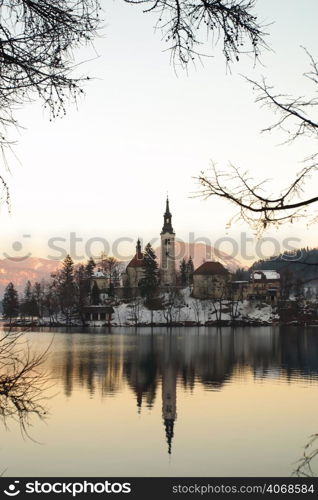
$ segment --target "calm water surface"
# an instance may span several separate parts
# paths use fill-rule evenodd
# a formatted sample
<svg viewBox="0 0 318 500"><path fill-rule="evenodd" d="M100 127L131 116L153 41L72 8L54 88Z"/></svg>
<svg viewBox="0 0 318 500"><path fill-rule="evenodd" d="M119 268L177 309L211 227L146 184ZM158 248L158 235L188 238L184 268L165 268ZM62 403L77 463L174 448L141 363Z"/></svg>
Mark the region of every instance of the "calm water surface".
<svg viewBox="0 0 318 500"><path fill-rule="evenodd" d="M7 420L7 430L2 424L0 453L1 469L9 476L290 476L310 435L318 432L318 328L265 328L217 328L144 329L114 329L110 332L100 329L80 331L46 330L28 333L32 348L41 351L53 340L45 367L54 379L54 386L48 393L54 396L47 401L48 415L44 422L32 416L28 439L22 436L17 423Z"/></svg>

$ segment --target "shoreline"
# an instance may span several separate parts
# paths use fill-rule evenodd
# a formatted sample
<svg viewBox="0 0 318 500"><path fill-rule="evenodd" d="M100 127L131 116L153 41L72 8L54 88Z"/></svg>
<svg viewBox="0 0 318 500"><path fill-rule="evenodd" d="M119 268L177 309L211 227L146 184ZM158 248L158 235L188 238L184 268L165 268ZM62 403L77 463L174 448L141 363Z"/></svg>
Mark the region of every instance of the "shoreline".
<svg viewBox="0 0 318 500"><path fill-rule="evenodd" d="M161 328L186 328L197 327L201 328L214 327L262 327L266 326L270 327L275 326L287 326L318 327L318 322L309 323L300 321L282 322L278 321L272 322L251 320L249 321L231 321L226 320L222 321L208 321L204 323L198 322L186 322L156 323L139 323L133 324L129 323L125 324L111 323L88 323L84 324L78 323L74 323L68 324L60 322L45 322L41 323L35 322L19 322L3 323L4 328L20 327L25 328L105 328L152 328L156 327Z"/></svg>

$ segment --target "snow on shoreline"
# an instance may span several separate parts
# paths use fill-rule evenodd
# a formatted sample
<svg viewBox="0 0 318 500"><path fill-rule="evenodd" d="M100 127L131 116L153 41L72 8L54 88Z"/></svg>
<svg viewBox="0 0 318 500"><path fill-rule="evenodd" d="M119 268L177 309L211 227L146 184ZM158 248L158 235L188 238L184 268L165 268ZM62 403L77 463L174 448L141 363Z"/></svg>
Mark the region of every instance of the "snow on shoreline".
<svg viewBox="0 0 318 500"><path fill-rule="evenodd" d="M234 319L231 313L231 302L224 300L222 302L222 311L220 311L220 305L218 301L213 304L211 300L201 300L191 297L189 288L180 291L180 295L172 306L169 302L169 295L165 294L166 309L151 311L144 306L141 299L136 299L129 303L122 303L114 307L113 317L111 322L112 326L130 326L138 324L147 325L152 323L157 324L181 323L186 324L194 323L203 325L208 322L221 321L228 322ZM278 315L273 313L272 307L268 304L260 303L255 304L246 300L235 305L235 321L252 321L266 323L271 323L279 319Z"/></svg>
<svg viewBox="0 0 318 500"><path fill-rule="evenodd" d="M188 287L176 293L165 293L162 298L163 309L150 311L143 303L143 299L138 297L127 302L123 301L112 305L114 312L109 326L126 326L171 325L186 326L201 325L226 324L232 321L244 324L270 324L279 322L279 317L269 304L245 300L241 302L222 301L202 300L191 297L191 289ZM65 318L59 317L57 322L52 323L49 318L22 322L18 321L15 326L31 326L66 327ZM87 321L87 325L99 327L109 325L103 320ZM70 326L83 326L80 320L73 320Z"/></svg>

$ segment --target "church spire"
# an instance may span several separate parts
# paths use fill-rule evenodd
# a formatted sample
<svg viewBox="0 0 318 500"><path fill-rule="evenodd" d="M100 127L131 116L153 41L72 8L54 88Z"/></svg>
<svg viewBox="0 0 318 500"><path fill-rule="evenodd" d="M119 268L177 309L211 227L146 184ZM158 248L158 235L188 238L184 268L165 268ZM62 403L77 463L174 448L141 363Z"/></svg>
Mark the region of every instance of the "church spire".
<svg viewBox="0 0 318 500"><path fill-rule="evenodd" d="M168 445L168 454L171 455L172 449L172 441L174 434L174 419L170 419L172 418L168 419L165 419L164 422L166 438L166 441Z"/></svg>
<svg viewBox="0 0 318 500"><path fill-rule="evenodd" d="M141 243L139 238L138 238L136 246L136 253L138 256L141 252Z"/></svg>
<svg viewBox="0 0 318 500"><path fill-rule="evenodd" d="M166 209L164 215L164 223L161 234L169 233L170 234L174 234L174 233L171 220L172 220L172 215L170 211L169 204L169 199L167 195L166 202Z"/></svg>
<svg viewBox="0 0 318 500"><path fill-rule="evenodd" d="M171 215L169 207L169 199L167 195L166 202L166 210L164 215L168 215L172 216Z"/></svg>

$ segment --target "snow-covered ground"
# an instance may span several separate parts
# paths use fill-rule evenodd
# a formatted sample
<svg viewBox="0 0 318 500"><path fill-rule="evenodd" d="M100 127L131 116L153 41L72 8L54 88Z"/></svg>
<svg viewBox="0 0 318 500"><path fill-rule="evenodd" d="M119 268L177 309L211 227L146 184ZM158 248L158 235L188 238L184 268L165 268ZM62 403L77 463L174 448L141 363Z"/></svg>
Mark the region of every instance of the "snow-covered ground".
<svg viewBox="0 0 318 500"><path fill-rule="evenodd" d="M236 320L267 322L271 322L279 319L278 315L274 314L271 306L266 304L254 303L248 301L232 304L224 299L221 305L218 301L214 303L210 300L203 300L195 299L190 296L190 288L179 291L181 292L175 296L169 296L169 294L165 294L163 302L166 309L151 311L144 306L141 298L137 298L127 304L123 303L114 307L114 312L112 321L112 325L131 325L140 324L182 322L182 323L193 322L203 324L210 321L229 321L233 318L232 307L234 307L235 317Z"/></svg>
<svg viewBox="0 0 318 500"><path fill-rule="evenodd" d="M120 301L116 305L112 304L114 311L111 322L111 326L132 326L152 324L170 324L174 323L183 324L197 324L204 325L211 322L227 322L235 320L247 323L270 323L279 321L279 316L273 310L271 306L265 303L246 301L232 303L226 300L218 301L196 299L192 297L190 288L186 288L177 292L173 291L162 296L161 309L151 311L143 304L144 300L139 297L131 300L130 302ZM44 316L41 320L31 319L24 320L22 324L36 324L44 326L50 326L50 318ZM96 320L88 322L92 326L101 326L105 325L105 320L101 321ZM59 326L65 325L65 319L61 314L57 319ZM82 326L80 320L73 318L72 325Z"/></svg>

